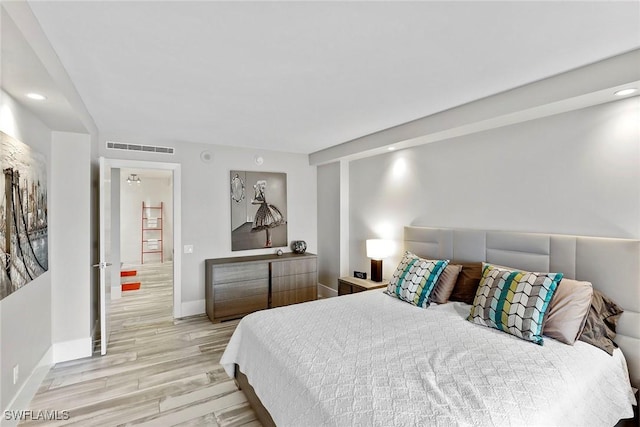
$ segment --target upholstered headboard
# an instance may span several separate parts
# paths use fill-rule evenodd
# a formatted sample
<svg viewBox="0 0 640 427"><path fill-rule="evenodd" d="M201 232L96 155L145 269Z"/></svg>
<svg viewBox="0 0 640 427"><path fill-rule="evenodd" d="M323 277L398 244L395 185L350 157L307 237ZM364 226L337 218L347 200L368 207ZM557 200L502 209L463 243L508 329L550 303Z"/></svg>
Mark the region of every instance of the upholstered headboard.
<svg viewBox="0 0 640 427"><path fill-rule="evenodd" d="M631 382L634 387L640 388L640 240L564 235L423 227L407 226L405 230L404 243L405 249L424 257L469 262L485 261L530 271L549 272L562 272L568 278L589 281L596 288L612 299L625 310L618 323L616 341L626 358L630 373Z"/></svg>

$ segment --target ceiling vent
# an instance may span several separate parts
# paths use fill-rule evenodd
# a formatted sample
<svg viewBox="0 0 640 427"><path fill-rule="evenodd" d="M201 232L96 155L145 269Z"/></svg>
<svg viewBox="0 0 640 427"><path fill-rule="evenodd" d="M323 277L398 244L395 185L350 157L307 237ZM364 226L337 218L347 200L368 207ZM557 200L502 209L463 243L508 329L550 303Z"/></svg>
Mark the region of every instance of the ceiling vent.
<svg viewBox="0 0 640 427"><path fill-rule="evenodd" d="M106 148L109 149L126 150L130 151L149 152L167 154L174 155L174 148L172 147L155 146L147 145L132 144L119 142L110 141L106 141Z"/></svg>

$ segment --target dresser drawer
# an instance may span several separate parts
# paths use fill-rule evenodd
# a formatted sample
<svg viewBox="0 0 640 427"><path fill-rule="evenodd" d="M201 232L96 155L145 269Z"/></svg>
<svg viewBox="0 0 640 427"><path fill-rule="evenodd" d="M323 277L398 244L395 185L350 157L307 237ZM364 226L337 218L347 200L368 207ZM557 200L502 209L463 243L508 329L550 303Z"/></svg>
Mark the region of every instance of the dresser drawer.
<svg viewBox="0 0 640 427"><path fill-rule="evenodd" d="M286 276L274 277L272 280L272 292L279 292L297 289L300 288L306 288L310 287L317 288L317 275L314 271L314 273L299 274Z"/></svg>
<svg viewBox="0 0 640 427"><path fill-rule="evenodd" d="M264 262L262 263L249 263L230 265L217 266L213 268L212 275L213 283L224 283L241 281L244 282L259 279L269 279L269 264Z"/></svg>
<svg viewBox="0 0 640 427"><path fill-rule="evenodd" d="M268 307L268 293L264 293L263 295L256 295L249 297L223 301L219 301L216 299L213 305L216 320L224 320L242 316L258 310L267 309Z"/></svg>
<svg viewBox="0 0 640 427"><path fill-rule="evenodd" d="M278 307L298 303L316 300L317 298L317 289L314 287L308 287L304 288L296 289L286 291L278 292L273 292L272 296L271 307Z"/></svg>
<svg viewBox="0 0 640 427"><path fill-rule="evenodd" d="M249 297L254 296L268 296L269 288L269 281L267 277L266 279L262 279L246 281L215 284L213 288L214 296L216 301L223 301Z"/></svg>
<svg viewBox="0 0 640 427"><path fill-rule="evenodd" d="M272 277L276 277L316 272L317 270L317 265L316 258L302 258L300 259L272 262Z"/></svg>
<svg viewBox="0 0 640 427"><path fill-rule="evenodd" d="M339 284L338 295L344 295L353 293L352 287L350 284L346 284L341 282Z"/></svg>

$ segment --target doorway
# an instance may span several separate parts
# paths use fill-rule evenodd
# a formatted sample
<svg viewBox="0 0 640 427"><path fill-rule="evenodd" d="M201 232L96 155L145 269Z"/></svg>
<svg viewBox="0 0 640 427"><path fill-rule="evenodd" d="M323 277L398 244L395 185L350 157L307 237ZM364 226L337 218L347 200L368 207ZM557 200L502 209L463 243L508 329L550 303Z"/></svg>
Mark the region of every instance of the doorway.
<svg viewBox="0 0 640 427"><path fill-rule="evenodd" d="M101 323L110 324L109 316L111 301L122 297L120 266L122 262L143 266L155 264L164 267L162 274L172 279L172 285L169 290L172 295L168 295L168 317L181 318L181 253L178 249L181 245L181 172L179 164L113 159L105 159L106 176L110 182L111 196L111 206L105 211L101 211L101 216L110 217L110 229L111 249L107 261L113 264L111 279L102 289L108 288L114 293L107 297L102 290L101 299L107 306L101 309ZM137 206L128 206L132 200L133 188L140 186L136 191L142 190L146 179L148 185L165 186L165 192L169 190L169 199L157 200L157 192L148 192L147 197ZM138 238L136 243L127 243L121 247L121 227L130 235L129 223L136 223L139 231L135 232ZM162 217L156 209L147 209L146 216L147 228L155 228L156 232L148 232L144 238L142 234L143 201L145 205L156 206L162 202ZM170 230L163 224L162 237L158 236L159 226L162 221L170 222ZM140 185L135 179L126 180L135 174L140 180ZM134 209L138 213L130 215L128 209ZM129 254L135 249L138 259ZM148 227L149 222L156 227ZM144 249L142 240L146 240Z"/></svg>
<svg viewBox="0 0 640 427"><path fill-rule="evenodd" d="M146 271L155 271L165 276L172 271L173 257L173 171L162 169L121 168L119 176L120 190L119 246L120 262L123 271L121 280L126 283L139 283L139 275L122 276L125 272ZM121 285L122 291L135 290L130 286ZM118 297L118 290L112 291L113 296Z"/></svg>

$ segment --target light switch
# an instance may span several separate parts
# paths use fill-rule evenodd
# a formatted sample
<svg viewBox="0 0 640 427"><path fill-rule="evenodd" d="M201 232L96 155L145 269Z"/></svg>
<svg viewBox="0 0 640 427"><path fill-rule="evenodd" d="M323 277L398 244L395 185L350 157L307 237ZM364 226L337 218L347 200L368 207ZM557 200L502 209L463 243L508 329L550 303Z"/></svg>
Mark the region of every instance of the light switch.
<svg viewBox="0 0 640 427"><path fill-rule="evenodd" d="M193 249L194 249L193 245L184 245L184 252L185 254L189 254L193 253Z"/></svg>

